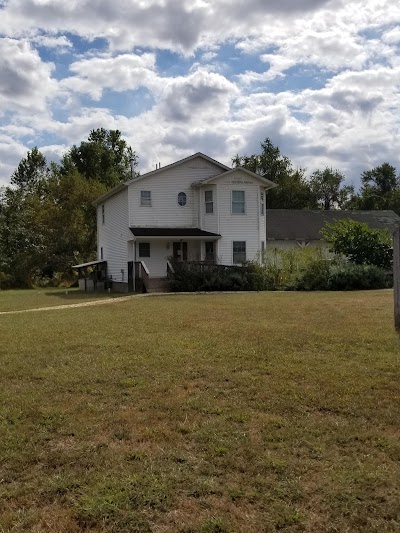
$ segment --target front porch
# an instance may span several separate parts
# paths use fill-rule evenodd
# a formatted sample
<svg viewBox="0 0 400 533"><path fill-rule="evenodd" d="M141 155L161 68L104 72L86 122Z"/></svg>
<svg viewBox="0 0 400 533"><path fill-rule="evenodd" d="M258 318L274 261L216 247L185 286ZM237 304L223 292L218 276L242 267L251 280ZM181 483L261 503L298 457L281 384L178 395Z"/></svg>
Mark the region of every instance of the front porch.
<svg viewBox="0 0 400 533"><path fill-rule="evenodd" d="M154 279L167 278L168 262L171 259L175 261L217 262L218 252L217 246L220 235L204 231L197 228L130 228L134 238L131 242L130 258L136 263L140 262L144 264L147 270L148 279Z"/></svg>

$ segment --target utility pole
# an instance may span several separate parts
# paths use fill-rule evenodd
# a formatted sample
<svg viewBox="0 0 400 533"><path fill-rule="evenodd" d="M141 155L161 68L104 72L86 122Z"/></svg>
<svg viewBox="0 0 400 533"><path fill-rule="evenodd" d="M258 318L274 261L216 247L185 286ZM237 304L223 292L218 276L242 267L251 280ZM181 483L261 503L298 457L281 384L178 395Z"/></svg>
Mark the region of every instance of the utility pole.
<svg viewBox="0 0 400 533"><path fill-rule="evenodd" d="M396 330L400 333L400 226L395 231L393 235L393 271L394 293L394 318L395 326Z"/></svg>

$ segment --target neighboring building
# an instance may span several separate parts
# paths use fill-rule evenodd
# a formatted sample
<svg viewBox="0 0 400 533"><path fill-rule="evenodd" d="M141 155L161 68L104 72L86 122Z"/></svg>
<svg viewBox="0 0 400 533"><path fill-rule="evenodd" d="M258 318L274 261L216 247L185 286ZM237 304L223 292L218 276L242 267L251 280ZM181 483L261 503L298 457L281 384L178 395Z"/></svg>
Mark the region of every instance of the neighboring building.
<svg viewBox="0 0 400 533"><path fill-rule="evenodd" d="M231 265L240 264L247 260L259 260L266 241L265 192L276 185L272 182L244 168L230 168L199 152L180 161L137 177L116 187L96 200L97 214L98 261L91 264L95 267L101 266L98 272L104 272L106 267L107 277L113 279L113 287L122 290L133 290L134 279L138 276L137 268L142 269L142 275L147 281L164 279L167 274L167 262L170 257L185 261L213 261L218 264ZM90 264L84 264L82 269L87 269ZM152 287L160 287L153 281Z"/></svg>
<svg viewBox="0 0 400 533"><path fill-rule="evenodd" d="M388 229L391 233L400 223L400 218L395 212L390 210L380 211L358 211L336 210L327 211L321 210L312 210L268 209L267 212L266 228L267 234L267 248L287 248L313 246L327 246L321 235L320 230L324 227L326 222L332 223L337 220L350 219L368 224L368 226L374 229Z"/></svg>

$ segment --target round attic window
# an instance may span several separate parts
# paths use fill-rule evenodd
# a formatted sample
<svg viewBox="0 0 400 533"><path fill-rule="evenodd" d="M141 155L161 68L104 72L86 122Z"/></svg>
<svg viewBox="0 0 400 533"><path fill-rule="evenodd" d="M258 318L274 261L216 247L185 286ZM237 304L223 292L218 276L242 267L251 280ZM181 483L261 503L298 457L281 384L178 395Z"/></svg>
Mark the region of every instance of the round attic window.
<svg viewBox="0 0 400 533"><path fill-rule="evenodd" d="M187 203L187 197L186 193L182 192L181 191L178 195L178 205L182 207L186 205Z"/></svg>

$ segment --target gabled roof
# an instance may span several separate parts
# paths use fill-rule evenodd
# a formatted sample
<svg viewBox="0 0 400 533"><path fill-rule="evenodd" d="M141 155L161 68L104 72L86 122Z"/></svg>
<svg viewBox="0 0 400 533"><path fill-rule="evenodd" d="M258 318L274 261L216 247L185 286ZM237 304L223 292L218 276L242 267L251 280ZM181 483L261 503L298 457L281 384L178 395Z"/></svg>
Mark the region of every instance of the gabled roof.
<svg viewBox="0 0 400 533"><path fill-rule="evenodd" d="M127 186L131 183L139 181L142 179L156 175L168 169L168 170L199 157L219 167L223 170L231 170L231 168L219 162L200 152L197 153L185 158L165 166L138 176L132 179L125 183Z"/></svg>
<svg viewBox="0 0 400 533"><path fill-rule="evenodd" d="M380 211L361 211L339 210L326 211L322 210L312 210L266 209L267 221L267 240L319 240L323 238L319 231L325 226L325 222L332 223L337 220L348 219L366 223L372 228L381 230L388 228L390 232L400 225L400 218L395 212L390 210Z"/></svg>
<svg viewBox="0 0 400 533"><path fill-rule="evenodd" d="M222 171L231 170L231 168L219 162L200 152L199 152L173 163L157 169L138 176L123 183L118 185L98 198L92 204L97 205L122 190L130 184L141 180L150 177L154 176L163 172L168 169L171 169L184 163L186 163L198 157L200 157L208 162L220 167Z"/></svg>
<svg viewBox="0 0 400 533"><path fill-rule="evenodd" d="M270 189L275 187L278 185L273 182L243 167L238 166L223 173L213 176L192 184L193 187L197 187L205 185L213 182L223 177L229 176L231 174L240 171L258 181L263 184L265 188Z"/></svg>

